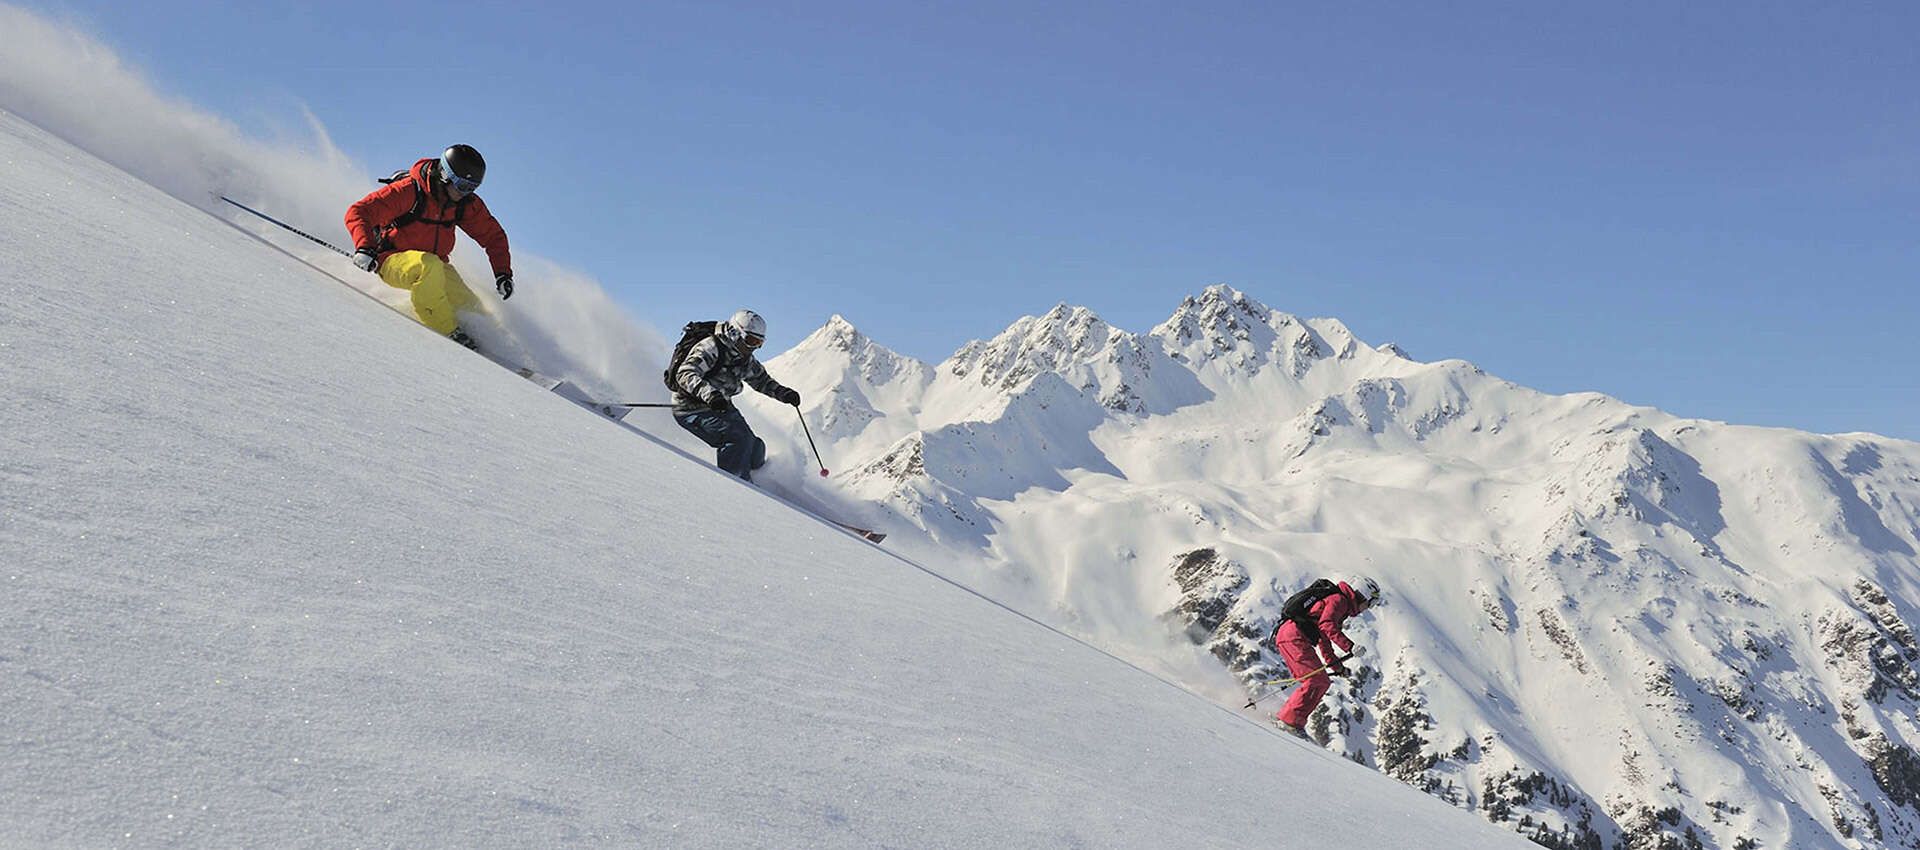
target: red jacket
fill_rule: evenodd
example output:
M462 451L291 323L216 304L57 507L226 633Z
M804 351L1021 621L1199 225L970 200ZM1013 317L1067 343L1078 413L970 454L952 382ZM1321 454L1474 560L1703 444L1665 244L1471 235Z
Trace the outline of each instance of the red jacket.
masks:
M1340 582L1338 592L1328 595L1307 609L1317 623L1320 636L1317 642L1312 640L1310 635L1301 634L1297 624L1290 620L1283 623L1275 634L1276 643L1292 642L1312 645L1329 664L1336 657L1335 648L1344 653L1352 649L1352 641L1343 633L1344 622L1357 612L1358 606L1354 599L1354 592L1346 582Z
M407 176L379 188L349 207L344 220L356 249L375 250L381 260L398 251L423 251L435 254L445 261L454 246L456 224L487 251L494 275L512 274L507 234L478 195L471 195L460 204L448 203L433 190L429 170L436 158L424 158L414 164ZM419 194L425 195L418 217L396 229L391 224L412 209Z

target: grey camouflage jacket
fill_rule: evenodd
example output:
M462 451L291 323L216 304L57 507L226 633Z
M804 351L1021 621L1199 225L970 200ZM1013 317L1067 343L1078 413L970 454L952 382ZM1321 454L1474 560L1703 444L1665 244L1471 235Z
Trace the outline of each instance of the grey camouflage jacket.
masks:
M746 384L770 397L787 388L771 377L755 357L741 354L715 337L709 337L692 345L675 374L676 390L673 394L673 410L677 412L716 408L718 402L740 393Z

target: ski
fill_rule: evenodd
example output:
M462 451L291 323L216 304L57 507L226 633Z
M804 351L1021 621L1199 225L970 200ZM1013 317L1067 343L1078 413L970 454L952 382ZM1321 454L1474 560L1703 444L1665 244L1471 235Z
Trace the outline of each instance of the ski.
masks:
M593 412L617 421L624 417L630 408L626 406L605 404L595 399L569 381L550 377L528 368L520 368L514 371L520 376L550 392Z
M536 372L529 368L523 368L516 369L517 374L549 391L553 391L563 382L558 379L551 378Z
M827 521L857 535L866 540L877 545L884 541L887 534L830 519Z

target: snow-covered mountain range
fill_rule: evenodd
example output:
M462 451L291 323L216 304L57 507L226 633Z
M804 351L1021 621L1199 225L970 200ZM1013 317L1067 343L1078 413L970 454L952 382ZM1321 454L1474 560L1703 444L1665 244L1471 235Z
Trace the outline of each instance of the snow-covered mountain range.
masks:
M1920 445L1866 434L1822 435L1679 418L1593 393L1548 395L1496 378L1461 360L1419 362L1393 345L1369 346L1335 320L1292 317L1227 286L1211 286L1146 334L1113 328L1086 309L1062 305L929 365L885 349L838 316L768 367L803 392L821 452L832 459L844 509L859 511L920 557L968 565L1033 611L1118 651L1160 664L1204 688L1229 674L1243 684L1281 669L1263 640L1289 592L1322 575L1376 575L1393 601L1357 628L1376 655L1315 717L1314 733L1330 747L1551 847L1920 847L1920 639ZM752 401L759 421L798 430L775 406ZM1219 700L1244 699L1224 685Z

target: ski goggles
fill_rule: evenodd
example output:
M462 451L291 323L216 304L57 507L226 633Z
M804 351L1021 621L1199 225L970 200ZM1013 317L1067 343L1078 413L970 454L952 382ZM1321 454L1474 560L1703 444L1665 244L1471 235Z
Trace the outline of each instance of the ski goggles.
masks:
M743 338L743 345L750 350L756 350L762 347L765 341L764 337L756 334L746 334Z
M481 180L464 178L455 173L443 157L441 164L441 172L452 187L462 194L469 194L475 191L481 184Z

